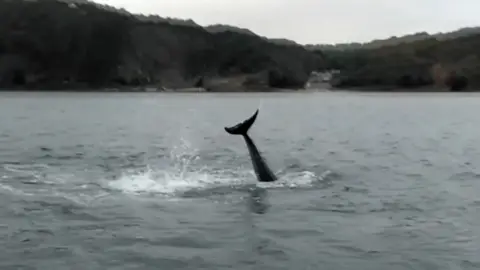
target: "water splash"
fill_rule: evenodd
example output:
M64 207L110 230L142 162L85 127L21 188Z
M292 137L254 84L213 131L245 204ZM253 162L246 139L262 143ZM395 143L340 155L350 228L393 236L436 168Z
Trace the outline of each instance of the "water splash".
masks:
M236 189L254 184L267 189L283 188L312 187L315 183L324 179L326 175L318 176L309 170L298 172L282 172L277 182L271 183L258 183L252 169L240 167L226 168L205 166L198 149L188 140L181 137L179 143L173 146L162 167L147 164L143 167L132 169L125 169L112 179L101 172L72 171L72 168L52 167L43 164L25 165L3 165L3 170L6 174L0 180L0 192L6 192L20 196L52 196L63 197L76 203L88 205L100 198L104 198L118 193L131 194L136 196L153 195L161 195L169 197L181 196L186 193L202 195L208 194L221 189L223 193L229 193Z
M252 169L237 168L232 170L202 166L201 157L198 149L194 147L188 140L181 138L179 144L172 147L170 155L169 167L158 169L154 169L150 167L145 171L125 171L118 179L108 182L109 187L120 192L137 194L154 193L172 196L192 191L207 190L211 190L221 188L236 188L247 185L256 184L261 187L268 188L280 188L311 187L315 182L323 180L326 175L316 176L314 172L306 171L295 173L284 173L277 182L271 183L257 183L255 175Z
M109 182L108 186L113 189L126 193L133 193L137 194L154 193L172 196L199 191L205 191L200 194L227 189L230 191L253 184L267 189L282 188L312 187L316 183L325 179L332 172L328 171L319 176L310 171L290 172L284 172L280 173L279 180L273 183L258 183L254 171L250 168L237 167L233 169L217 168L209 167L202 165L201 157L199 154L199 149L195 148L191 142L182 137L179 143L173 146L170 152L169 158L168 167L154 169L150 167L145 171L124 172L118 179Z

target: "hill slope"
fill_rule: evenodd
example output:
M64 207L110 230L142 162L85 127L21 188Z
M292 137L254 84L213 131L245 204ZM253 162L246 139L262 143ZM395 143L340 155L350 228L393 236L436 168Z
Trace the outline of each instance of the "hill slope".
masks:
M91 88L121 86L153 85L171 87L188 87L198 84L200 78L230 77L248 74L263 77L257 81L265 83L267 87L294 88L303 87L311 71L323 67L322 57L307 50L301 46L275 44L258 36L228 31L210 32L190 21L182 21L151 16L133 15L125 11L80 0L64 1L47 0L37 1L1 0L0 5L0 88L45 89Z
M325 58L327 68L338 69L342 72L333 81L334 86L347 88L354 87L366 87L379 86L385 89L414 88L434 85L438 88L449 89L454 91L467 90L480 90L480 40L480 33L459 37L440 40L432 38L395 45L369 49L339 50L319 50L315 52Z
M304 47L311 50L343 50L366 49L373 49L380 48L386 46L390 46L399 45L403 43L409 43L433 38L441 41L446 40L469 36L476 34L480 34L480 27L467 27L455 31L443 33L430 34L426 32L421 32L413 34L406 35L398 37L394 36L386 39L377 39L369 42L361 43L355 42L351 43L329 44L308 44Z

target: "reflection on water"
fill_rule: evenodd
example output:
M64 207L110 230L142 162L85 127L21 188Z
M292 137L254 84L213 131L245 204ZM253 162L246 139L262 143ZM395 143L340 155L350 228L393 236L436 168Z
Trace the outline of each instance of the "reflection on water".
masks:
M254 187L253 187L248 190L249 194L248 201L249 210L254 213L259 214L265 214L270 206L268 203L268 192L265 188L261 188L261 187L256 186Z

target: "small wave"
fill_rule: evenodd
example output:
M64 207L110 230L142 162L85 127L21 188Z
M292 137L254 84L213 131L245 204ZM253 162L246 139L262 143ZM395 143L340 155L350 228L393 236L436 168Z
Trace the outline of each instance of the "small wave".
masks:
M5 184L0 183L0 191L5 191L18 196L32 196L36 195L32 193L28 193L20 189L12 187L12 186Z
M0 192L20 197L34 197L47 198L51 197L60 198L70 201L78 205L87 206L93 202L109 195L100 189L98 184L91 183L86 179L79 176L73 173L64 172L61 168L53 167L43 164L3 164L3 168L4 174L0 181Z
M15 164L11 163L13 164L3 164L4 171L5 170L9 172L27 174L33 174L31 175L38 173L38 172L49 168L49 166L45 164Z

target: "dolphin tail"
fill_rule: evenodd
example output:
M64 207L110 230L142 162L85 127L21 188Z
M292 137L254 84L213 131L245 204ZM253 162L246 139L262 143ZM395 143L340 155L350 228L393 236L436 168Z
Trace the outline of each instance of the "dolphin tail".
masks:
M255 121L257 117L259 110L257 109L253 116L252 116L248 119L234 126L230 127L225 127L226 132L233 135L246 135L248 131L251 127Z

